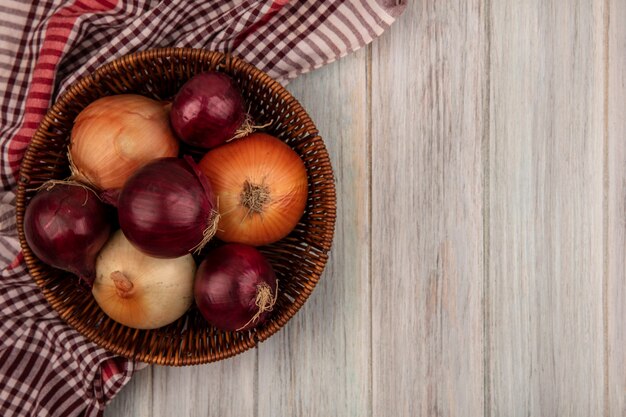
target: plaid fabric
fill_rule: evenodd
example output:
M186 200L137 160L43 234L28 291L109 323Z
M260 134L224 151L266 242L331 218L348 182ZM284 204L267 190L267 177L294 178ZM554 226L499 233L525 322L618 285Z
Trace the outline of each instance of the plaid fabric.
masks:
M129 379L140 365L113 355L88 341L62 321L46 302L38 287L30 277L21 257L15 222L15 188L20 162L30 139L51 102L73 82L108 61L134 51L166 46L185 46L230 52L256 65L283 82L333 61L367 44L387 28L404 7L401 0L264 0L160 0L30 0L1 0L0 5L0 175L0 319L0 416L101 416L104 407Z

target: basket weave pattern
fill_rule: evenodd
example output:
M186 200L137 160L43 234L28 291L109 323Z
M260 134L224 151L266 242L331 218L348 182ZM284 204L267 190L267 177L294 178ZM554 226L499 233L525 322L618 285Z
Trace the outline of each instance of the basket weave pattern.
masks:
M19 237L28 269L52 307L73 327L93 342L119 355L149 363L178 366L206 363L230 357L251 348L277 331L299 310L314 288L325 266L332 241L336 212L336 199L332 168L326 148L313 123L299 103L279 84L263 72L236 58L216 52L193 49L164 48L141 52L123 57L106 65L75 83L47 112L26 152L20 171L17 199L17 221ZM70 175L66 152L74 119L80 111L97 98L113 94L135 93L161 100L170 99L192 75L208 70L216 70L230 75L240 87L251 114L257 124L272 123L265 130L281 139L293 148L304 161L308 173L309 193L305 214L296 228L289 236L274 244L260 248L274 268L279 280L279 297L268 321L255 329L241 332L223 332L208 325L194 306L179 320L168 326L153 330L131 329L108 318L98 306L87 288L79 284L77 278L68 273L49 267L36 258L25 241L23 226L24 212L29 200L43 183L51 179L64 179Z

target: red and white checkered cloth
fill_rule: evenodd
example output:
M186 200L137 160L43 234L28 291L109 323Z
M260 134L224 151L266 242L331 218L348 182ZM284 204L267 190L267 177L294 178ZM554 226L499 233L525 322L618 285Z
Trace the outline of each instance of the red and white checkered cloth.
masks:
M43 116L54 99L73 82L106 62L131 52L164 46L191 47L230 52L252 63L283 82L333 61L367 44L384 31L403 10L403 0L130 0L0 0L0 185L0 389L0 416L100 416L105 406L130 378L140 364L115 356L90 342L66 324L47 303L39 289L29 276L21 255L15 224L15 196L16 178L24 151Z

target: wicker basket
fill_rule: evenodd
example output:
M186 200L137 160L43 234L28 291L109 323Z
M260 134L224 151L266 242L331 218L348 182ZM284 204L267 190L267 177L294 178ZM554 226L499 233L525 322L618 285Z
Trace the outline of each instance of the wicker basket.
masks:
M148 363L179 366L205 363L223 359L245 351L274 334L297 312L312 292L325 266L333 237L336 209L336 199L332 168L325 146L309 116L295 99L279 84L263 72L239 59L219 53L195 49L166 48L141 52L117 59L78 81L58 100L45 116L27 150L21 167L17 198L17 225L25 260L31 274L54 309L73 327L93 342L120 355ZM73 121L78 113L91 102L102 96L126 93L135 93L158 99L169 99L192 75L207 70L222 71L235 79L250 107L249 111L257 123L273 122L266 130L287 143L302 157L308 171L309 191L306 212L294 231L286 238L272 245L260 248L273 265L280 283L280 295L269 319L256 329L240 332L224 332L209 326L194 306L174 324L155 330L140 330L128 328L108 318L101 310L87 289L77 283L77 279L70 274L47 266L35 257L25 241L23 223L25 207L37 188L47 180L66 178L69 174L66 149Z

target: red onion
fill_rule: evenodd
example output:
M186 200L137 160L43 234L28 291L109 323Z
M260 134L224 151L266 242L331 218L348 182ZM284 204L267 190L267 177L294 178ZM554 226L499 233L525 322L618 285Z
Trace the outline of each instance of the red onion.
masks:
M191 159L161 158L145 165L129 178L121 191L118 202L118 212L120 227L129 241L141 251L154 257L167 258L174 258L202 248L214 234L217 226L218 216L216 210L216 199L206 176L200 172Z
M52 182L44 185L31 201L25 211L24 230L27 243L35 255L44 262L54 267L74 273L91 285L95 277L95 257L107 240L111 231L110 220L110 212L106 205L101 202L93 191L80 184L68 182Z
M200 265L196 273L194 291L196 304L204 317L209 323L220 329L228 331L245 330L256 326L264 322L276 302L277 282L275 274L271 266L261 253L253 247L241 244L227 244L209 252Z
M204 72L196 75L184 84L175 97L170 114L170 119L173 129L181 140L191 145L206 148L211 148L217 146L234 137L246 119L242 95L230 77L224 74L213 72Z

